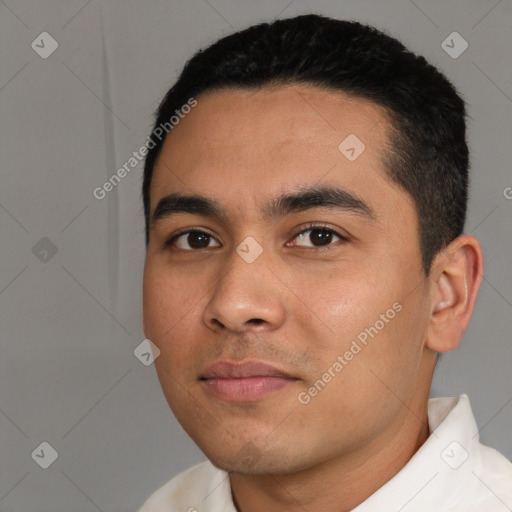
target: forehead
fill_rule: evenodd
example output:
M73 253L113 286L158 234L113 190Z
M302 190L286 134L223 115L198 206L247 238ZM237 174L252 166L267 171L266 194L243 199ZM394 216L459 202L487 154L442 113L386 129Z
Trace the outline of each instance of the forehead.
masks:
M151 186L151 204L152 210L161 197L172 192L193 193L215 192L225 202L242 213L262 197L283 193L297 186L309 186L329 183L340 185L358 195L367 194L383 199L386 193L385 187L396 188L388 179L382 161L383 153L388 146L390 126L383 108L370 101L313 86L289 85L255 90L224 90L209 92L197 98L198 105L178 123L167 137L156 165Z

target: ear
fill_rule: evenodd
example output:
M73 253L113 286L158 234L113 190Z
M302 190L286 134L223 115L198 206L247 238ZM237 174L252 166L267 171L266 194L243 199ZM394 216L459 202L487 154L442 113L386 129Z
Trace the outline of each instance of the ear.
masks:
M453 241L434 258L429 278L431 282L430 307L430 319L426 342L426 346L435 352L446 352L454 349L459 345L463 334L470 320L483 275L483 257L481 245L476 238L470 235L463 235Z

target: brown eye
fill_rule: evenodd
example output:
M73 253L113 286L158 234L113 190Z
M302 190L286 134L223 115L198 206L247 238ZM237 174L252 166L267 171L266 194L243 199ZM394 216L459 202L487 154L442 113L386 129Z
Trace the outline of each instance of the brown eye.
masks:
M295 245L305 247L321 247L330 245L334 242L341 240L346 240L346 238L329 229L321 227L314 227L303 231L294 238L295 242L292 244Z
M176 236L171 240L172 244L179 249L186 250L197 250L220 246L220 244L214 239L212 235L202 231L195 230L193 231L189 231ZM209 244L214 241L214 246Z

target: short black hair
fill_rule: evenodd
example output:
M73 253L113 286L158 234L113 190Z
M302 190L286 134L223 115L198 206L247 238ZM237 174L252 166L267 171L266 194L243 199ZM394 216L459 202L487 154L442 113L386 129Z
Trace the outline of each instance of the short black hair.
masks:
M424 272L428 276L434 255L463 232L467 206L469 157L466 140L465 103L449 80L424 58L411 52L398 40L373 27L353 21L338 20L319 15L309 14L256 25L224 37L205 49L199 50L186 64L177 81L167 93L156 111L155 129L165 124L187 102L203 93L223 89L251 89L277 85L308 84L370 100L384 108L391 126L390 146L383 157L385 168L390 178L408 192L414 201L418 217L418 234ZM166 136L156 140L146 156L142 190L146 231L146 246L149 242L150 216L149 190L155 164Z

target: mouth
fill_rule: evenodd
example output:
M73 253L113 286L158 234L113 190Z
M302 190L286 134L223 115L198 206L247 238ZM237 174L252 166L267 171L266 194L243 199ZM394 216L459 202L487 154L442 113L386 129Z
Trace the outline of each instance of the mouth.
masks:
M299 379L267 363L260 361L247 361L243 362L221 361L208 367L200 377L199 380L205 391L216 398L228 402L253 402L275 393L291 385Z

